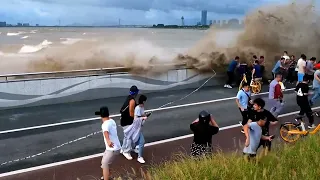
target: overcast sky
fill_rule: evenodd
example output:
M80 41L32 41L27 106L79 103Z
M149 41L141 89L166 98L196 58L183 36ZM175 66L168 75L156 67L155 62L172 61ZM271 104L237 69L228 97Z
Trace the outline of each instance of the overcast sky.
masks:
M34 24L38 23L44 25L54 25L58 24L60 19L62 25L77 23L90 25L94 24L98 25L109 25L118 24L118 20L121 19L121 24L156 24L160 23L169 24L180 24L180 17L184 16L186 24L193 24L200 20L201 10L208 10L208 20L236 18L241 18L248 10L253 9L264 4L288 1L286 0L0 0L0 21L7 21L8 23L27 22Z

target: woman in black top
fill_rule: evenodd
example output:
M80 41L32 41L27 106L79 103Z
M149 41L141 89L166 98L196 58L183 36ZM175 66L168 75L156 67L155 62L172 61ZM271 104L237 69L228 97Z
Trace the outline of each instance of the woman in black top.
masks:
M194 135L193 143L191 145L191 155L197 157L197 156L206 155L206 154L211 152L212 150L212 135L217 134L219 130L219 128L217 124L210 114L206 111L202 111L199 115L199 118L193 122L190 126L190 129L193 131Z

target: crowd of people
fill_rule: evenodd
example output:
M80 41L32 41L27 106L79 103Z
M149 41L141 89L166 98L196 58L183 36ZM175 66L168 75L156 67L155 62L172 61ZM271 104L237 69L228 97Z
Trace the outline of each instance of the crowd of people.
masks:
M287 52L285 51L283 56L276 63L272 71L272 75L273 79L270 81L269 88L268 102L271 106L270 110L265 109L266 102L261 98L252 99L249 83L244 83L241 90L238 91L236 98L236 104L242 116L242 120L239 122L242 126L241 132L245 135L246 139L243 154L250 159L254 158L258 150L261 145L269 151L271 150L271 143L274 136L269 133L269 125L276 125L278 122L278 117L284 107L282 82L287 81L292 84L297 81L295 90L297 94L296 100L297 104L300 108L300 116L306 114L309 120L309 129L315 128L313 115L311 107L320 96L320 64L315 64L316 58L312 57L309 61L303 53L297 62L294 55L289 57ZM101 167L103 170L103 179L109 179L110 176L109 167L116 155L121 154L128 160L132 160L131 152L133 151L138 154L137 162L144 164L143 152L145 141L142 130L143 126L150 114L144 112L144 105L147 100L146 95L140 95L137 104L136 100L139 90L136 86L132 86L126 99L120 111L121 114L120 123L123 129L124 137L122 147L117 134L117 126L114 120L109 117L109 111L108 107L102 107L95 114L101 116L102 122L102 130L106 148L101 161ZM201 111L198 118L190 124L190 129L194 135L193 141L191 144L191 155L197 157L211 153L212 147L212 136L219 132L219 127L211 114L207 111ZM248 65L239 63L240 58L237 56L230 64L227 71L228 80L224 87L227 88L232 88L231 84L234 82L235 73L239 73L238 75L251 73L252 78L263 80L265 74L264 57L260 55L260 59L253 55L253 63L250 69ZM314 94L313 98L309 100L309 81L313 81Z

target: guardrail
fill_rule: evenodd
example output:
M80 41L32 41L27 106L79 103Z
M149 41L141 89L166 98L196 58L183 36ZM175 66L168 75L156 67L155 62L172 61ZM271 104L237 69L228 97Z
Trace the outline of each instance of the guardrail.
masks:
M112 68L108 68L90 69L78 70L62 71L42 72L27 73L9 74L0 75L0 82L6 82L20 80L26 80L44 78L53 78L64 77L91 76L97 75L114 74L121 74L130 72L131 68L123 67L114 67ZM183 67L185 67L185 64L158 64L156 65L151 65L149 66L150 68L170 66L174 66L176 68L172 68L170 69L175 69Z

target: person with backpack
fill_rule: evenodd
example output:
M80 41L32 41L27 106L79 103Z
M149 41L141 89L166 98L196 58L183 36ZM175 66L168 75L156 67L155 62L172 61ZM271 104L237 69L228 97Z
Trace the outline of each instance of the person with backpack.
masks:
M120 111L121 116L120 120L120 124L122 127L124 131L133 123L134 117L134 111L136 106L136 102L135 99L139 92L139 88L138 90L137 86L132 86L130 89L129 95L127 97ZM132 149L132 142L129 138L124 135L123 144L121 149L121 153L129 160L132 160L132 156L131 156L130 152Z

